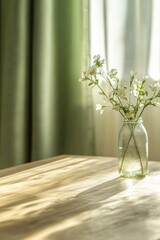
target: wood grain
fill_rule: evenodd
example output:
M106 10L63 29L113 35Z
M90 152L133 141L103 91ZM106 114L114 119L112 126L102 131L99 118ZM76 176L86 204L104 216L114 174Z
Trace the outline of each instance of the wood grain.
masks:
M119 177L117 170L117 159L105 157L79 156L66 156L64 155L31 163L0 171L0 193L1 197L0 204L0 240L39 240L43 239L48 240L126 240L160 240L160 162L150 162L149 167L149 174L144 178L139 180L125 179Z

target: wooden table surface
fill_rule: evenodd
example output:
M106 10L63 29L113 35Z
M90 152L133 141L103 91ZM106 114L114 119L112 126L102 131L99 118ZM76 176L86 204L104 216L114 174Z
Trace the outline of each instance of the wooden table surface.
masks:
M160 162L149 162L149 174L144 178L140 180L124 179L119 176L117 170L117 159L105 157L75 156L70 156L64 155L11 168L0 171L0 240L39 240L43 239L48 240L137 240L160 240Z

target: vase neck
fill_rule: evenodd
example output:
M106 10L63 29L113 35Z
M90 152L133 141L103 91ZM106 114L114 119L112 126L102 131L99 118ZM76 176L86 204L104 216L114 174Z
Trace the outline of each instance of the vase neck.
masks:
M140 124L143 123L142 117L141 119L136 120L138 119L129 120L127 119L128 120L124 120L124 124L134 124L132 125L136 124Z

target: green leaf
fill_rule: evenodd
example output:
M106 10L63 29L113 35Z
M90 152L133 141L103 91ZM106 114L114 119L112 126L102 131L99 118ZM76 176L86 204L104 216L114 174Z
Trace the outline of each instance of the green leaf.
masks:
M96 85L98 85L98 79L96 79L95 82Z
M93 82L91 82L87 85L90 86L96 84Z
M99 92L100 95L105 95L104 92Z
M113 78L117 81L115 82L119 82L119 78L115 77Z

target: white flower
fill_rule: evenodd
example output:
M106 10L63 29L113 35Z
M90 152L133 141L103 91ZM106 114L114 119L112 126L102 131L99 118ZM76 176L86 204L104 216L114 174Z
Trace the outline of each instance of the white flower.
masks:
M157 107L160 106L160 102L156 102L156 105Z
M98 61L100 59L100 55L96 55L93 57L94 61Z
M94 75L95 77L96 73L96 67L95 66L91 66L87 68L89 69L86 70L86 76L91 77L89 76Z
M95 66L89 66L86 71L82 72L81 79L80 77L79 81L84 81L89 79L93 76L96 76L96 73L97 71Z
M155 91L159 89L160 87L160 81L154 81L152 85L149 86L152 91Z
M103 114L104 110L103 108L101 111L100 109L100 114Z
M117 75L118 71L115 69L110 69L112 70L108 72L109 77L113 78L113 77Z
M104 59L100 59L100 55L96 55L92 58L94 59L94 64L98 67L102 67L103 63L104 65L105 60Z
M143 76L143 80L146 80L150 78L147 76Z
M136 97L138 97L139 93L137 89L137 84L133 84L131 90L131 94L132 94Z
M131 70L130 73L131 77L136 75L137 73L135 71Z
M96 104L96 111L100 111L100 113L101 115L104 111L103 106L100 104Z
M102 105L100 104L96 104L96 111L98 111L102 109Z
M154 103L153 101L153 106L157 106L156 107L160 106L160 102L155 101Z
M137 88L137 85L141 86L142 82L142 80L135 78L134 80L135 84L133 85L136 85Z
M137 90L133 90L133 95L136 97L138 97L139 93Z
M139 106L140 108L144 107L144 103L140 103Z
M144 96L143 95L139 95L139 100L143 100L144 98Z

